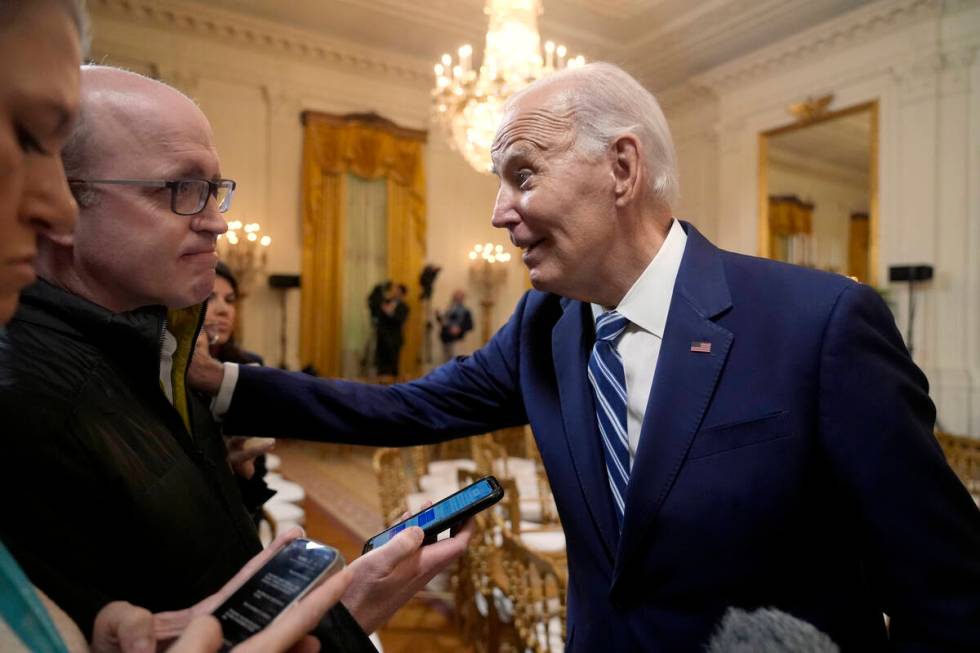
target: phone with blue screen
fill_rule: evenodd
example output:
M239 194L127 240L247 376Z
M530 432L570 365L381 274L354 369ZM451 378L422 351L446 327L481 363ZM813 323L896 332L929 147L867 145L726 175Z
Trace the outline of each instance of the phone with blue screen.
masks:
M426 509L374 536L364 544L363 554L384 544L404 529L413 526L420 526L425 534L424 544L435 542L438 534L446 530L462 524L466 519L498 502L505 494L496 477L486 476Z

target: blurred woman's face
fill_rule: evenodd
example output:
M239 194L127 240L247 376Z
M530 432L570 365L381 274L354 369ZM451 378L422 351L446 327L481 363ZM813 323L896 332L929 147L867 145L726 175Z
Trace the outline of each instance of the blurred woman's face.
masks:
M78 113L81 49L78 31L70 16L57 3L33 0L11 14L14 18L0 25L0 134L0 324L6 323L15 311L20 290L36 280L35 262L38 235L65 233L72 229L77 211L66 181L60 152L74 125Z
M235 322L237 297L231 285L224 277L216 275L213 290L208 299L205 328L213 345L223 345L228 342L232 334Z

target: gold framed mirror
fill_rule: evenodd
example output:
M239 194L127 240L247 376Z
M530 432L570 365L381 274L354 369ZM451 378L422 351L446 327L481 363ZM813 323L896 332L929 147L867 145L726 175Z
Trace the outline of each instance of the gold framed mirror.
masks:
M835 111L827 111L832 95L789 106L797 121L759 134L759 246L761 256L796 264L844 274L871 285L876 282L878 222L878 102L874 101Z

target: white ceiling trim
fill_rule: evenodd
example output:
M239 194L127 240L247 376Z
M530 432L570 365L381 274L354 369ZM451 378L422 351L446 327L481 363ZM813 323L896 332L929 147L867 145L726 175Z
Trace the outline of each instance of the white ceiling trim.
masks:
M351 43L319 36L271 22L221 10L215 10L201 4L170 1L163 7L153 0L88 0L88 7L94 14L152 25L156 27L184 33L189 32L207 38L215 39L243 47L257 48L324 64L355 67L375 74L398 78L411 83L430 85L432 81L431 62L372 48L368 48Z
M859 41L866 41L869 37L922 19L928 16L938 16L942 9L943 0L881 0L873 4L855 10L825 22L813 28L786 38L770 46L766 47L693 77L692 83L720 92L777 69L791 66L806 58L835 49L839 50Z

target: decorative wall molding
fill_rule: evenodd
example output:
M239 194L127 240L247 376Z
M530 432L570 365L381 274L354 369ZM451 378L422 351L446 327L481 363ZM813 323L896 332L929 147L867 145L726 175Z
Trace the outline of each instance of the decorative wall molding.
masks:
M173 1L165 4L152 0L88 0L88 7L94 15L196 36L241 47L293 57L324 65L337 65L399 80L415 85L431 86L432 78L430 63L316 35L267 21L247 17L237 13L213 9L204 5Z
M656 97L665 113L678 112L682 109L703 105L708 102L714 102L719 99L712 89L690 82L685 82L656 93Z
M913 102L935 96L938 89L939 79L939 73L943 70L944 64L942 55L938 52L933 52L908 62L894 66L891 71L894 79L898 82L903 102Z
M810 58L861 44L876 36L928 18L937 18L943 10L943 0L880 0L880 1L830 20L814 28L787 38L775 44L696 76L692 80L696 85L710 88L719 94L737 86L801 63Z

